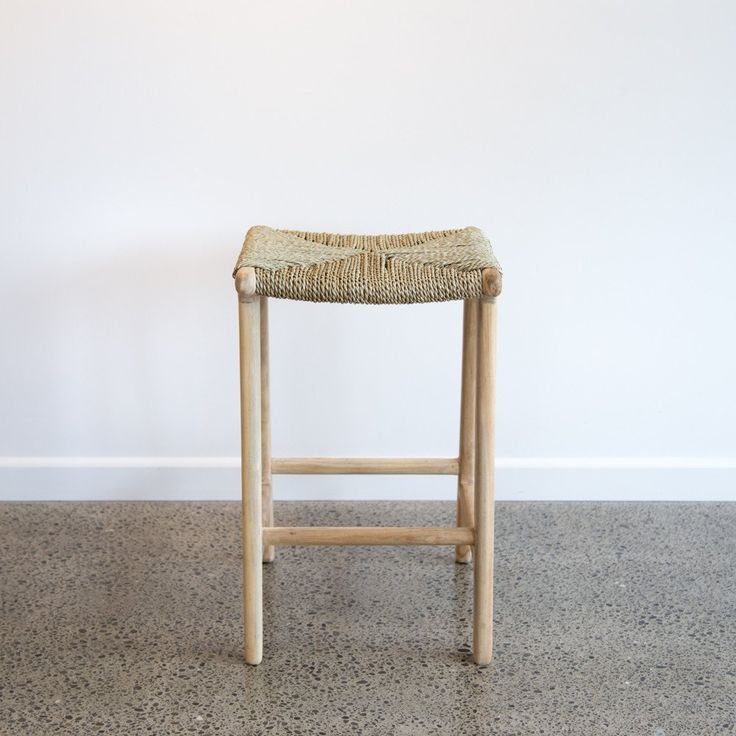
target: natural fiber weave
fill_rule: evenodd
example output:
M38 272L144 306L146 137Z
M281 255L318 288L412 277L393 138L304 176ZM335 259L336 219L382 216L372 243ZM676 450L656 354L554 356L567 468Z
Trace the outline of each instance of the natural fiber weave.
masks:
M256 292L264 296L321 302L390 304L430 302L482 297L481 269L491 267L501 271L489 241L477 227L460 229L395 235L345 235L278 230L256 225L249 230L235 268L254 267L256 272Z

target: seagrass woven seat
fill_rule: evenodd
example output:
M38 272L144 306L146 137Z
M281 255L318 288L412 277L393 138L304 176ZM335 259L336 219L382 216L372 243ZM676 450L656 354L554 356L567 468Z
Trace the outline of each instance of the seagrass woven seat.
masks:
M500 268L488 239L477 227L395 235L355 235L305 232L273 229L265 226L254 226L248 231L235 268L254 267L256 276L256 293L262 296L321 302L385 304L414 303L480 298L483 294L483 269L493 269L494 284L486 284L486 293L500 294Z

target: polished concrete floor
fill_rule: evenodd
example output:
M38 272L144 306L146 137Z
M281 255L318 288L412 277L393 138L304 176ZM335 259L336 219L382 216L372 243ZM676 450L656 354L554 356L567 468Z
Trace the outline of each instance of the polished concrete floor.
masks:
M435 734L690 736L733 733L736 729L736 504L591 504L502 503L497 505L495 637L493 665L481 670L469 660L473 567L454 564L450 547L280 548L275 562L264 569L265 660L258 668L242 664L242 632L239 505L230 503L0 504L0 735L62 734L373 734L404 736ZM317 503L277 504L278 524L451 525L453 503Z

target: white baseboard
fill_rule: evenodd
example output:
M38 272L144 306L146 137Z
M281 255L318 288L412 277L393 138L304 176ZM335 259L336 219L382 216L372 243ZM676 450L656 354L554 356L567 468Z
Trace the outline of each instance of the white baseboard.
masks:
M562 457L552 458L497 458L497 500L600 501L736 501L736 458L636 457ZM0 501L144 500L239 500L239 457L32 457L0 457ZM274 480L274 495L277 500L442 500L455 498L455 479L450 476L278 476Z

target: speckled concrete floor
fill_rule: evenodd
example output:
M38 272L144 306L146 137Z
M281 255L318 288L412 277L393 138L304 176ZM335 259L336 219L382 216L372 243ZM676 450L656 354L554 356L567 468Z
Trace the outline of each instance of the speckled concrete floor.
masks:
M280 548L276 562L265 569L265 657L257 669L243 664L238 505L225 503L0 504L0 733L9 736L44 734L375 734L403 736L433 734L553 734L681 736L733 733L736 725L736 505L500 503L497 507L495 647L492 667L480 670L469 661L472 568L454 564L450 548ZM282 503L277 506L278 524L450 524L454 515L452 503Z

